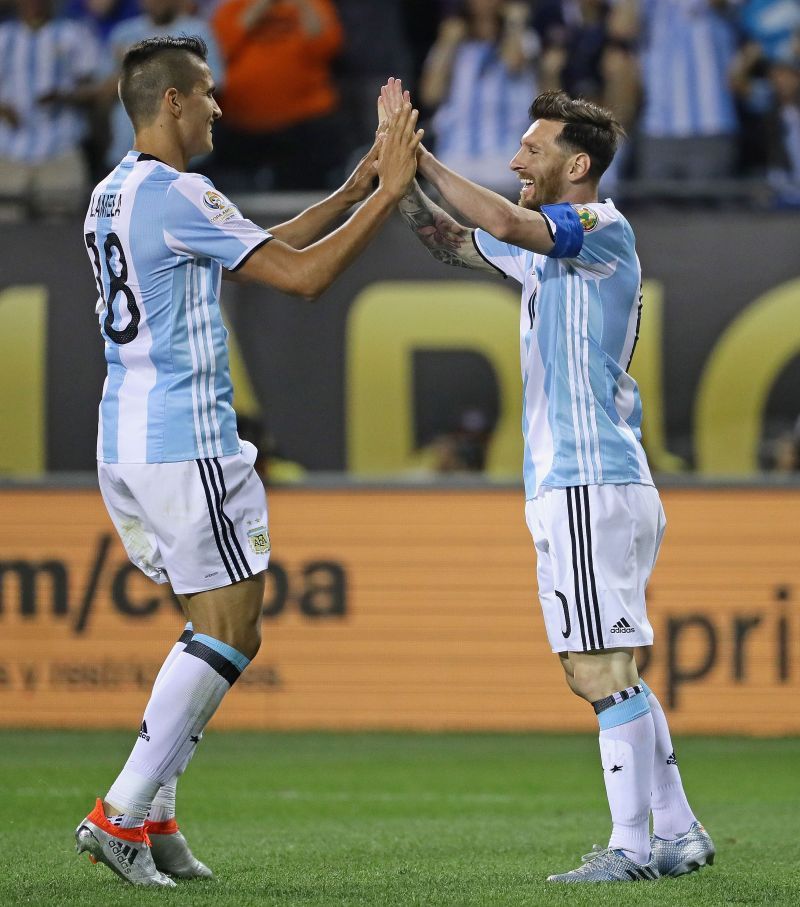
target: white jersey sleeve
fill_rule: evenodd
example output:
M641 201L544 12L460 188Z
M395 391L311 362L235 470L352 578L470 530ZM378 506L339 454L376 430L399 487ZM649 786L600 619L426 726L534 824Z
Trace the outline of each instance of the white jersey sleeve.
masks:
M521 248L501 241L482 229L478 228L473 233L473 241L478 252L484 259L506 277L510 277L523 284L525 280L525 275L530 268L531 252Z
M237 270L259 247L273 239L271 234L250 220L243 217L237 207L218 191L208 179L198 174L185 173L169 185L164 228L166 244L174 253L214 259L229 271Z
M624 218L611 204L588 204L581 206L574 206L583 227L584 234L582 248L576 258L566 261L577 270L594 279L602 279L614 273L617 262L623 254L626 243L625 228L626 222Z

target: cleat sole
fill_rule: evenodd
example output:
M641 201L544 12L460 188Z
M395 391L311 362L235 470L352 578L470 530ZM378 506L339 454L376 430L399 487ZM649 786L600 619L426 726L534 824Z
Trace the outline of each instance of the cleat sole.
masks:
M707 865L713 865L715 857L713 853L706 857L689 860L675 867L672 871L667 874L671 877L678 877L682 875L689 874L698 871Z

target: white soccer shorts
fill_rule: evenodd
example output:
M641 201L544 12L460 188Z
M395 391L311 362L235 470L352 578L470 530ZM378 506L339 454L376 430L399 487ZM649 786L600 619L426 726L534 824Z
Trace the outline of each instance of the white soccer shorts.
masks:
M157 583L169 582L176 594L190 594L222 587L245 579L267 569L270 549L266 496L262 482L254 470L256 447L243 441L240 452L231 456L158 464L98 464L99 485L104 502L131 561Z
M667 521L657 491L653 486L637 484L608 485L543 489L536 498L526 502L526 520L536 547L539 594L549 641L553 652L580 652L653 645L653 631L646 612L645 589L656 560Z

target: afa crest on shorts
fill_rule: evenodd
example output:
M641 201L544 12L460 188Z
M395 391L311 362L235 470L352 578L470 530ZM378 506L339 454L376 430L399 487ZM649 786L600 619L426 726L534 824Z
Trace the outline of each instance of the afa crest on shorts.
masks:
M262 526L248 531L248 539L251 549L256 555L269 553L270 549L270 541L268 531L266 527Z
M584 232L588 232L595 228L598 222L598 214L593 210L585 207L577 208L577 213L584 231Z

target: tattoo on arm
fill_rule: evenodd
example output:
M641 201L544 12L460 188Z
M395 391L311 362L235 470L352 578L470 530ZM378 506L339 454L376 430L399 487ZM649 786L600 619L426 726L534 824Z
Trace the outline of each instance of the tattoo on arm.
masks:
M402 198L398 206L400 213L423 244L437 261L453 266L478 270L497 275L499 271L483 258L477 250L472 239L473 230L462 225L424 195L415 181L407 195Z

